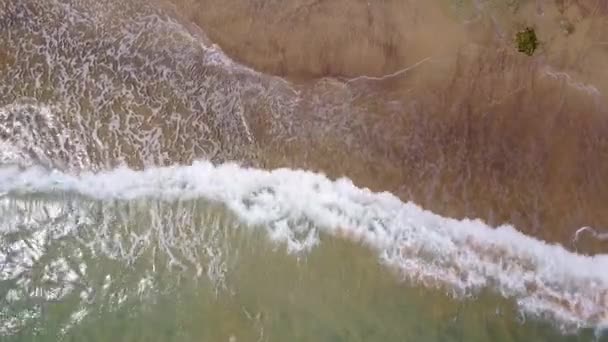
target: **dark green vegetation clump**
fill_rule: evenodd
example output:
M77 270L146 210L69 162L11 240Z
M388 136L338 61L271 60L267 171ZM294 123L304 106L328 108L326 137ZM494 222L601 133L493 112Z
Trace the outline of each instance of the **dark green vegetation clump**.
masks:
M537 48L539 43L535 32L533 28L527 27L525 30L521 31L516 34L516 40L518 47L518 51L524 53L531 57Z

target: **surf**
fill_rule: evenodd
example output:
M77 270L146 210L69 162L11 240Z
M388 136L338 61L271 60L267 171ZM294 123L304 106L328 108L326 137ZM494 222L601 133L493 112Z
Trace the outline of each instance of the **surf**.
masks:
M608 269L608 255L586 256L569 251L559 244L550 244L522 233L510 225L492 227L478 219L459 220L435 214L411 202L404 202L389 192L376 193L356 186L348 177L332 180L322 174L304 170L287 168L268 170L244 167L236 163L215 164L201 160L190 164L136 170L124 167L102 172L69 173L36 166L4 166L0 168L0 192L5 197L40 194L73 194L100 201L149 199L171 202L200 199L223 205L247 227L264 229L269 239L285 246L288 252L298 255L305 254L322 242L322 236L326 234L366 246L377 254L378 261L412 283L443 289L457 297L474 296L481 291L488 289L515 301L522 312L551 320L564 327L600 327L608 324L608 274L597 270Z

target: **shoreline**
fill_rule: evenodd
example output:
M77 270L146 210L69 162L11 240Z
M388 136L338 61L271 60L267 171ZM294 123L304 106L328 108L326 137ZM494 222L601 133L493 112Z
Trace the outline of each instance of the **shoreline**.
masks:
M603 84L597 80L604 73L596 56L580 68L594 69L576 73L550 64L548 52L529 58L509 48L497 48L496 42L466 44L450 55L412 60L408 71L388 78L344 80L329 78L298 83L241 68L216 62L199 40L175 23L157 22L158 31L150 31L146 17L137 17L139 2L125 4L130 11L113 19L110 33L124 39L105 42L89 51L84 47L96 45L95 33L66 40L71 49L42 50L45 54L14 62L11 72L30 70L55 77L40 87L27 77L8 90L7 99L35 98L40 108L17 102L2 105L0 114L11 124L3 128L6 136L17 140L25 134L15 122L26 127L42 118L47 128L35 127L36 139L27 140L28 146L17 145L58 165L78 164L82 154L93 169L124 163L134 167L187 163L194 159L237 160L270 168L285 166L323 172L334 178L347 175L359 186L397 194L404 202L410 200L441 215L458 218L479 217L494 226L509 222L528 234L572 248L571 242L577 230L587 225L599 230L608 226L608 215L603 204L608 202L608 140L608 110ZM591 254L606 251L605 243L584 237L576 248ZM48 38L47 47L56 47L52 30L47 37L10 35L28 45ZM39 61L66 54L81 61L72 65L56 59L52 69ZM58 131L78 137L74 146L64 146L55 138ZM142 39L119 35L122 23L131 23ZM112 89L101 92L89 90L98 83ZM39 15L45 14L44 5L31 3ZM51 70L70 69L70 78ZM7 72L0 75L8 82L16 78ZM126 56L117 56L111 48L129 52ZM166 39L168 34L177 34L180 40ZM594 70L596 79L584 78ZM145 12L157 13L152 4ZM98 28L106 28L105 16ZM547 75L546 65L553 67Z
M315 23L326 21L339 6L319 3L305 11L293 30L280 29L282 15L288 16L298 1L255 8L233 0L223 13L212 1L171 0L189 9L187 18L201 27L230 57L260 71L284 77L304 94L300 102L310 101L305 95L344 98L354 113L353 118L365 127L377 126L379 132L392 132L386 138L348 124L348 117L331 118L322 113L321 120L334 125L322 133L312 133L322 128L304 119L299 123L309 138L287 137L266 137L265 124L258 125L255 136L270 166L303 167L335 176L346 175L378 191L393 191L405 200L412 200L440 213L455 217L480 217L494 224L513 223L531 235L568 244L581 226L608 227L608 218L599 204L608 196L608 187L596 184L608 171L608 165L597 158L608 151L602 143L586 143L587 138L598 139L608 127L606 98L608 83L593 71L608 63L599 60L597 49L586 47L580 51L593 51L591 64L571 68L581 58L571 49L588 45L588 30L599 21L593 16L605 14L601 3L594 11L592 1L559 6L552 3L524 2L515 10L507 6L476 10L478 18L464 25L448 16L449 4L429 1L416 11L429 22L396 23L395 16L417 16L387 10L393 2L368 9L368 15L378 15L368 28L372 35L384 36L382 22L397 25L394 57L406 62L397 67L385 57L362 58L367 64L356 64L346 73L334 48L305 66L297 56L285 50L282 61L258 62L258 50L237 49L235 45L267 47L267 39L280 36L276 50L295 48L285 42L300 39L298 25L309 25L306 35L318 29ZM522 25L522 19L536 24L544 44L537 55L529 58L518 53L507 39ZM340 41L349 35L348 23L352 23L354 32L361 29L356 18L364 16L363 3L356 2L348 11L357 14L343 27L328 31L323 39ZM424 45L428 37L420 33L437 22L451 29L442 30L436 47ZM577 24L572 35L561 32L563 24L560 20L568 20ZM596 253L606 250L606 244L595 241L589 249ZM316 110L302 105L295 112L305 116ZM343 155L341 165L332 165L331 156ZM354 37L350 44L365 49L365 44ZM252 112L246 117L249 121L272 120L258 118ZM419 58L405 57L405 45ZM430 60L445 60L431 66L419 64ZM314 49L316 45L300 41L301 46ZM223 14L231 17L233 22L221 21ZM554 104L557 97L562 97L561 107ZM419 108L413 111L409 102L417 103ZM242 29L241 24L250 28L252 35ZM576 123L578 117L585 117L585 122ZM276 144L285 144L283 148L273 149ZM343 25L339 14L334 20ZM405 145L418 145L413 150ZM600 55L608 56L608 48Z

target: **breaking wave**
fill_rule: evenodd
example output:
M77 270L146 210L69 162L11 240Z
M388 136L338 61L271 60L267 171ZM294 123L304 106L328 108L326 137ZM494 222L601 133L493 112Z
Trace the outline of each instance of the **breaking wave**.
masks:
M320 243L320 235L327 234L363 244L375 251L381 261L409 281L431 287L443 288L457 296L475 295L477 291L488 288L516 301L522 312L554 320L564 327L602 327L608 323L608 273L597 272L608 267L608 255L585 256L571 252L559 245L552 245L521 233L509 225L490 227L480 220L457 220L436 215L410 202L405 203L390 193L377 193L357 187L348 179L331 180L322 174L301 170L286 169L266 170L248 168L232 163L217 165L199 160L191 165L153 168L138 171L123 167L100 173L88 172L73 174L32 166L27 167L5 166L0 169L0 192L6 196L17 195L70 193L98 200L132 200L148 198L167 202L200 199L223 204L249 227L264 227L272 240L285 244L290 253L305 253Z

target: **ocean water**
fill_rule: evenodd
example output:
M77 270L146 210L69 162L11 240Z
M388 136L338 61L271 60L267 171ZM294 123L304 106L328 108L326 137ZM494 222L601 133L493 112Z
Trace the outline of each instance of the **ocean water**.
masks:
M229 59L201 33L169 16L152 1L7 0L0 2L0 147L0 341L578 341L608 341L608 255L602 249L603 231L597 227L574 227L568 240L546 242L541 236L551 235L552 227L541 219L536 236L519 226L440 215L398 195L399 189L372 190L348 177L357 160L344 157L365 149L365 137L350 134L362 112L378 104L360 94L372 89L350 82L375 81L373 77L352 79L345 83L328 79L309 87L250 69ZM307 146L336 140L349 140L352 151L330 152L328 157L344 176L339 178L299 167L268 167L285 146L296 142L305 158L316 158ZM590 105L599 111L603 101L597 88ZM577 243L580 236L594 241L591 247ZM368 101L371 105L357 108L356 101ZM354 165L340 165L345 158Z
M188 167L171 167L140 172L127 169L76 176L40 168L5 167L1 172L2 210L2 334L11 340L119 340L123 341L212 340L281 340L324 341L438 340L471 341L503 340L592 341L606 321L606 274L599 271L608 265L606 256L582 256L524 235L507 226L493 229L478 221L459 221L441 217L386 193L380 194L357 188L347 180L331 181L321 175L291 169L268 171L200 162Z
M271 171L248 169L232 164L214 166L206 161L190 165L134 171L125 168L99 174L85 173L77 176L35 167L6 167L1 171L2 211L2 331L5 337L27 340L34 338L85 340L265 340L475 340L592 340L606 323L607 277L607 256L583 256L521 234L508 225L494 229L479 221L460 221L442 217L390 195L358 188L346 179L331 181L319 174L287 169Z

